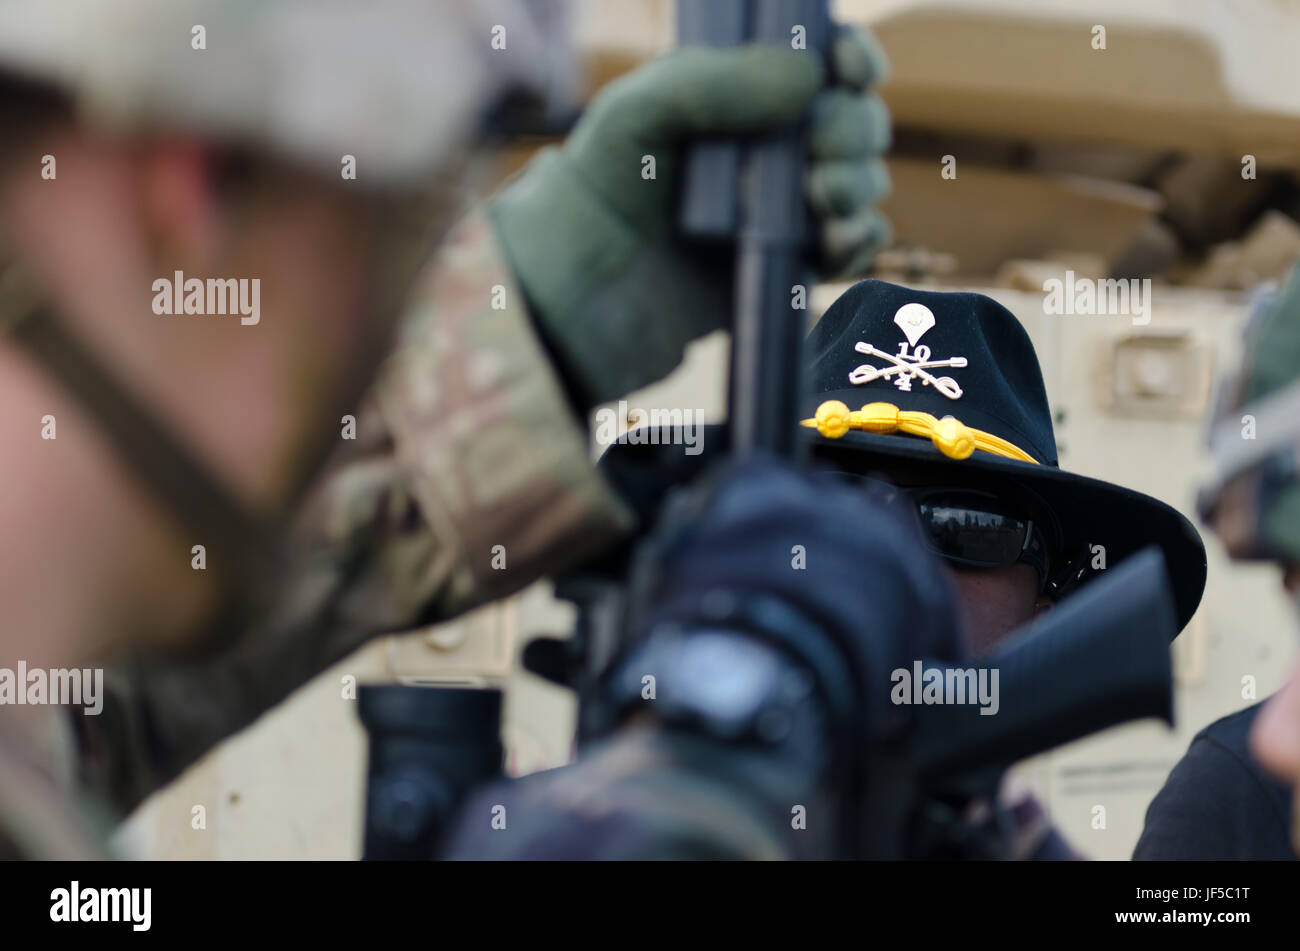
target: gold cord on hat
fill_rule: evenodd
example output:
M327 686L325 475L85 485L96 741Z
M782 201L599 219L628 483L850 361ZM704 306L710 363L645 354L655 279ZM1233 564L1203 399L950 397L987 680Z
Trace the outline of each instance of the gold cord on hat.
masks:
M850 411L846 404L837 399L820 403L814 418L801 420L801 425L817 429L821 435L834 439L840 438L851 429L883 434L900 432L929 438L945 456L958 460L967 458L977 449L996 455L1034 464L1039 462L1014 444L998 436L965 425L951 415L939 418L925 412L901 410L892 403L874 402L863 406L860 410Z

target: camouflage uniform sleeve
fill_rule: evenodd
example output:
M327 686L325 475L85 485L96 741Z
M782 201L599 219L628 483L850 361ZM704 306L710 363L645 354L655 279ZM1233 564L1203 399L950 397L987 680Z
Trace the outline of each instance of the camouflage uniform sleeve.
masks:
M543 574L595 552L631 525L631 516L590 465L585 426L576 425L575 412L532 325L520 291L496 248L487 219L479 214L466 221L444 249L441 266L418 298L379 391L379 403L395 441L403 481L419 508L437 548L424 579L413 590L420 604L436 607L432 617L444 618L516 590Z
M630 527L631 515L589 463L586 434L532 325L523 299L500 255L485 217L475 214L458 226L417 285L397 348L382 372L369 407L358 415L356 441L348 441L303 512L297 539L302 553L273 617L242 636L234 650L200 665L124 662L106 678L107 705L99 717L76 716L84 780L123 811L132 807L223 739L247 725L317 673L346 656L371 637L449 618L589 557Z

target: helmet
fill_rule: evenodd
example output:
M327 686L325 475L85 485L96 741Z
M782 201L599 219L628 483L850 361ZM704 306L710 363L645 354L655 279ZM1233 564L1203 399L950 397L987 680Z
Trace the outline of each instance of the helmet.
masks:
M1199 505L1202 518L1216 529L1232 557L1300 563L1300 264L1296 265L1282 289L1269 288L1259 295L1245 333L1241 371L1222 386L1209 440L1215 469L1212 479L1201 491Z
M516 0L368 0L226 0L220 3L181 0L0 0L0 72L57 88L69 97L82 120L112 131L176 129L255 146L337 175L343 154L358 158L358 183L391 183L417 179L447 160L476 130L483 114L514 94L542 95L548 82L547 61L533 16Z

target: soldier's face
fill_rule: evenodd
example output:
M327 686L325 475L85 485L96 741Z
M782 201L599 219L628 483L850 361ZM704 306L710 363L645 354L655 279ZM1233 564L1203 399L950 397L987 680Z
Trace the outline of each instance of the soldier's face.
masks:
M975 568L943 562L959 594L959 607L972 649L977 655L986 652L1007 635L1050 607L1050 602L1038 597L1038 578L1035 569L1028 564L1020 563L1000 568Z
M1011 633L1052 606L1050 600L1039 596L1039 580L1036 569L1029 564L1018 563L1003 567L973 567L940 558L940 563L951 579L959 599L958 609L966 631L970 648L978 655L986 652ZM942 483L952 476L922 467L910 466L901 462L882 465L877 471L880 476L896 485L907 487L920 487ZM982 485L984 490L997 496L996 485Z
M258 513L283 511L306 445L320 432L342 433L333 399L356 374L357 353L374 348L376 285L383 263L374 235L381 223L360 200L345 192L271 170L245 193L228 192L203 146L187 142L131 143L103 140L70 125L52 130L31 149L59 156L57 188L18 161L0 170L0 228L68 331L133 397L151 410L167 433L240 502ZM16 348L0 340L0 401L57 419L57 439L4 473L0 525L69 527L69 531L31 546L20 536L9 553L27 552L0 586L9 603L32 602L19 616L46 645L77 641L111 626L139 641L168 642L197 626L223 597L217 570L194 570L191 528L151 492L62 383ZM102 599L57 599L44 581L74 570L87 576L67 579L67 590L102 592ZM26 445L31 433L22 414L5 414L0 435L10 445Z

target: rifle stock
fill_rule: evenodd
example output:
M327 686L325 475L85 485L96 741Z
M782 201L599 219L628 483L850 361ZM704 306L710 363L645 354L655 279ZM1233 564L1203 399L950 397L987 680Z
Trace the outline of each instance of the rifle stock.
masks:
M941 786L961 785L964 779L1004 769L1015 762L1114 725L1151 716L1173 723L1172 671L1169 644L1177 627L1163 555L1154 545L1129 558L1083 588L979 662L982 667L999 670L999 709L996 715L982 716L976 706L951 704L919 707L912 751L921 780Z

